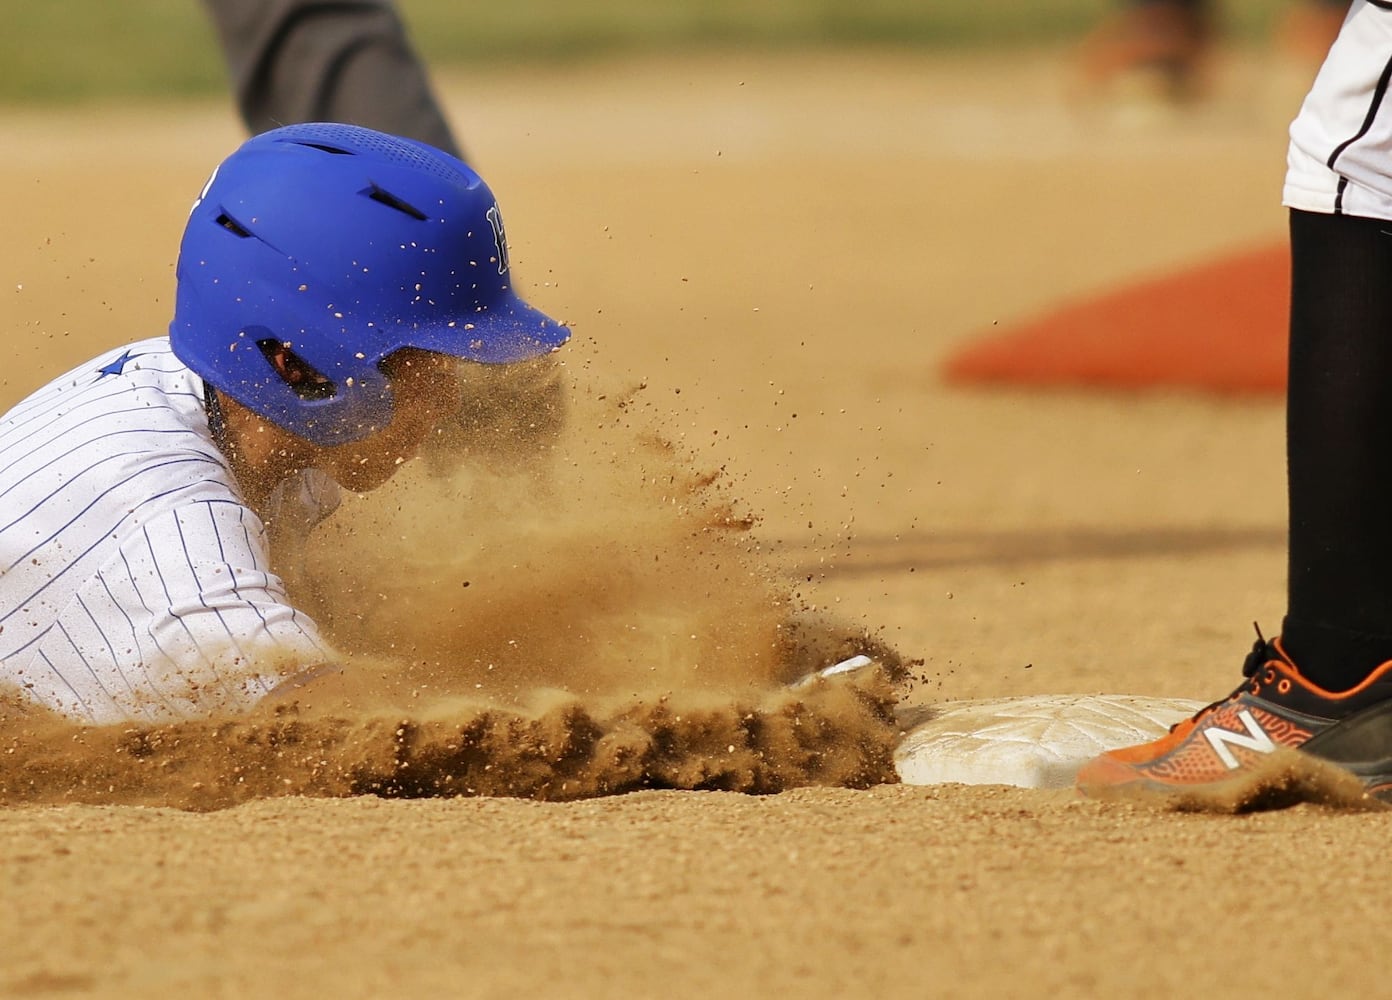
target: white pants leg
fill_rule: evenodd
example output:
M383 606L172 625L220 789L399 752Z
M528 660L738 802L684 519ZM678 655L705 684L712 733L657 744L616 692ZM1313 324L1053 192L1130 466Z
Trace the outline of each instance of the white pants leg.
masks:
M1355 0L1336 39L1291 128L1283 203L1290 208L1328 214L1344 214L1392 220L1392 92L1392 0Z

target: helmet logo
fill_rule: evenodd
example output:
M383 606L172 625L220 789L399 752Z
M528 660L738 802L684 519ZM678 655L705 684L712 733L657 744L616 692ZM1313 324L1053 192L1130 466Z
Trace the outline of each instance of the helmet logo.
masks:
M502 275L506 273L509 267L509 263L507 243L501 215L496 203L486 211L486 216L493 231L497 253L498 274Z

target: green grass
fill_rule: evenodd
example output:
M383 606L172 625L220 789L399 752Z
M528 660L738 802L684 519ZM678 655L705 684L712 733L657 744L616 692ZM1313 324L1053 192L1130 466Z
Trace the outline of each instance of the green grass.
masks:
M0 101L58 100L105 96L181 95L214 91L226 83L211 27L196 0L20 0L7 6L5 31L0 34Z
M924 47L1000 46L1063 41L1080 36L1109 6L1110 0L501 0L399 0L414 38L432 67L586 58L626 52L726 47L777 49L857 45ZM224 70L212 31L198 0L16 0L8 5L6 29L0 36L0 102L69 101L95 98L176 97L217 93L225 86ZM1220 8L1235 33L1247 36L1263 30L1282 0L1230 0Z
M1105 7L1105 0L909 0L604 0L569 3L564 0L513 0L505 5L467 4L468 14L440 0L407 0L403 6L424 52L436 62L460 58L585 56L610 51L721 45L772 47L874 43L902 45L940 45L983 44L1066 37L1086 28Z

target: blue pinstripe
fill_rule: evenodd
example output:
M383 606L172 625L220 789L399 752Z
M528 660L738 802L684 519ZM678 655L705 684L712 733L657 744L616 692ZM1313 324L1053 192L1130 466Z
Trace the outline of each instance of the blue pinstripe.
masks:
M288 603L279 580L269 572L264 525L247 507L208 428L200 382L170 354L166 338L153 338L82 366L51 382L0 418L0 683L8 682L51 709L88 722L169 719L222 710L242 710L276 683L282 671L317 665L332 657L311 620Z
M27 596L21 603L21 607L38 596L48 586L73 569L78 565L74 562L68 564L54 576L42 587ZM17 558L2 572L7 573L35 553L40 548L55 538L61 531L52 535ZM86 555L95 550L102 544L105 536L117 531L130 517L135 511L130 511L110 529L103 533L103 539L93 543L81 555ZM181 486L157 495L151 499L149 503L164 499L174 494L185 491L187 487ZM18 606L11 611L0 615L0 624L4 623L10 616L19 610ZM65 529L70 527L78 520L74 518L62 526ZM82 511L83 514L94 505L95 501ZM124 481L119 485L126 485L134 476ZM14 525L0 525L0 530Z

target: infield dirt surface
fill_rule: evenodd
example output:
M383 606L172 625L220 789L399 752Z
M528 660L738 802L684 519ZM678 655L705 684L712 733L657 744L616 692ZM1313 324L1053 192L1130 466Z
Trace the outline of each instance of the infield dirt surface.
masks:
M1281 237L1284 129L1301 96L1300 71L1268 56L1233 55L1211 103L1179 115L1133 104L1083 108L1067 101L1060 58L1043 55L732 57L441 76L440 87L464 145L501 200L523 294L575 328L567 372L592 397L642 385L643 414L696 470L723 468L727 496L760 517L745 551L773 580L796 581L801 599L921 661L905 701L1091 691L1216 699L1235 684L1254 618L1276 631L1284 595L1283 415L1279 403L1169 393L1109 394L944 387L938 365L970 336L1056 305ZM208 811L139 805L139 792L111 787L108 804L21 804L0 807L0 995L405 996L1168 996L1198 988L1236 996L1372 994L1386 980L1378 936L1392 882L1385 858L1392 817L1309 806L1239 816L1161 812L1011 788L804 788L772 795L657 790L564 803L511 798L268 797ZM172 306L173 258L188 206L211 168L242 136L225 104L0 112L5 223L0 250L0 408L104 348L163 332ZM587 454L601 482L628 469L613 426ZM721 622L742 618L712 576L703 592ZM514 544L543 564L546 534Z

